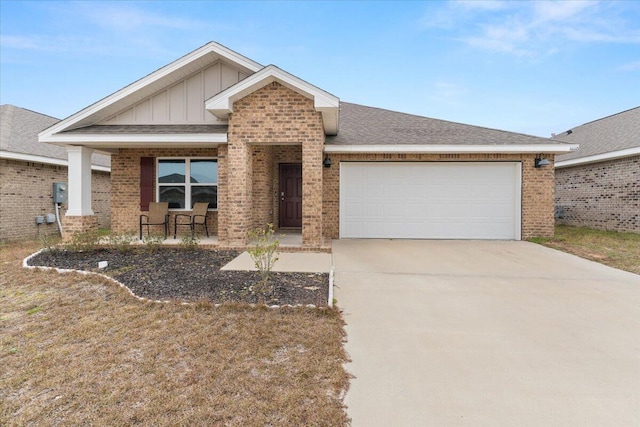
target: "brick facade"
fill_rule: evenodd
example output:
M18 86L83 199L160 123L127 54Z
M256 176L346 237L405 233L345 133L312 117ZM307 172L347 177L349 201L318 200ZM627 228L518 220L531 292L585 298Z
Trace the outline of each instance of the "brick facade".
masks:
M35 220L36 216L55 214L55 207L53 203L52 186L53 182L68 182L67 167L14 160L1 159L0 164L0 228L0 240L5 241L29 240L38 238L38 233L59 234L57 223L43 224L38 227ZM92 206L99 228L110 228L110 178L108 172L92 171ZM63 219L66 211L66 204L62 204L60 214Z
M211 233L217 232L219 244L223 247L241 247L247 245L247 232L271 222L279 228L279 165L285 163L301 163L303 188L302 227L303 246L307 248L320 248L324 239L339 238L339 165L341 161L513 161L522 163L522 238L553 235L554 189L554 167L534 168L534 154L331 154L332 168L323 168L324 130L320 113L315 110L313 101L279 84L274 82L235 102L233 112L229 117L228 144L210 148L120 149L118 154L112 155L111 196L112 207L111 216L112 230L117 233L137 233L140 210L140 157L218 157L218 211L210 213L208 226ZM553 160L553 155L545 155L548 159Z
M556 174L555 203L564 214L564 218L558 219L558 223L607 230L624 231L640 233L640 156L636 156L601 162L557 169Z
M220 215L226 217L228 222L226 239L222 243L234 246L244 246L247 241L247 233L253 228L265 225L265 222L275 222L277 212L274 194L277 189L276 173L278 165L284 157L298 157L288 146L294 146L301 154L303 180L302 237L304 246L320 246L322 242L322 160L324 132L320 113L315 110L313 101L277 83L273 82L234 103L233 113L229 116L228 145L228 186L224 191L233 196L233 201L221 207Z
M117 232L137 230L139 211L139 169L140 157L169 157L218 156L219 167L218 186L218 202L220 210L210 215L209 231L218 230L218 239L222 246L242 246L246 244L246 236L249 230L272 223L278 228L279 208L278 188L279 184L278 166L282 163L303 163L303 158L311 157L320 167L321 178L316 178L315 185L321 183L322 193L302 193L307 205L321 214L321 220L314 220L314 216L304 212L310 220L303 223L303 240L307 228L309 234L321 236L313 241L307 234L306 247L321 246L323 239L339 238L339 162L345 161L522 161L522 238L553 235L553 216L554 170L550 167L535 169L534 164L535 155L519 155L497 154L489 155L435 154L331 154L332 168L322 168L322 150L319 156L305 156L300 145L246 145L234 162L228 162L227 147L223 145L216 149L136 149L120 150L120 154L112 156L112 180L114 208L112 214L112 229ZM238 195L243 189L244 204L238 201ZM549 159L553 159L553 155L544 155ZM306 176L303 169L303 183Z
M74 234L79 233L83 234L86 233L94 233L94 236L97 236L98 224L98 218L95 214L91 216L66 216L62 217L63 242L68 242L72 241Z
M140 157L218 157L219 179L218 184L220 188L220 169L225 170L225 159L218 156L219 149L215 148L183 148L159 149L155 148L133 149L120 149L118 153L111 156L111 187L112 193L111 198L112 202L111 209L111 228L114 233L127 233L133 235L137 235L139 227L139 216L143 213L140 209ZM218 228L217 217L217 212L211 211L208 216L207 223L210 233L215 234ZM170 211L171 234L173 230L174 218L175 213L184 213L184 211ZM163 232L162 226L152 226L151 229L158 233Z
M534 164L534 159L537 155L481 154L476 155L470 154L331 154L332 166L323 170L323 201L322 208L324 237L330 239L339 238L339 162L344 161L435 161L442 162L451 161L455 162L466 161L515 161L522 162L522 222L521 227L523 239L539 236L553 237L553 213L554 171L552 167L541 168L535 169ZM553 160L553 155L544 155L548 159Z

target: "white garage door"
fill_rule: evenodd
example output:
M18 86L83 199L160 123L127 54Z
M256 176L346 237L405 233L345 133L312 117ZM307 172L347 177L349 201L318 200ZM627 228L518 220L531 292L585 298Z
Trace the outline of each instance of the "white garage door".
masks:
M340 167L340 238L486 239L520 239L521 197L521 166L518 162L341 162Z

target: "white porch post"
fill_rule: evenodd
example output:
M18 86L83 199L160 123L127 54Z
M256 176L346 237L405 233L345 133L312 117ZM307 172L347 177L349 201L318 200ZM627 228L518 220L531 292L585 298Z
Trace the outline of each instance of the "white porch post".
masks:
M91 202L92 190L91 157L93 150L89 148L80 146L67 146L68 160L68 209L65 216L89 216L94 215Z

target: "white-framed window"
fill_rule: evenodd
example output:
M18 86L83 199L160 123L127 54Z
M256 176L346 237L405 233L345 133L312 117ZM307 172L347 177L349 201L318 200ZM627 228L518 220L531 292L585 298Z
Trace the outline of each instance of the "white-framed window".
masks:
M169 202L169 209L178 210L191 210L195 202L209 202L209 210L217 210L217 192L218 170L217 158L206 158L194 157L192 158L158 158L156 168L156 200L163 202Z

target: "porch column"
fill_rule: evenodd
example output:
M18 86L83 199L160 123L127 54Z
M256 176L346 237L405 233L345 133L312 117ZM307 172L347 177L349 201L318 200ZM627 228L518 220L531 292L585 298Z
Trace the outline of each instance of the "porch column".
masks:
M97 232L98 226L98 218L94 213L91 206L92 189L91 182L91 155L93 150L87 147L75 146L67 147L68 159L68 176L67 211L65 215L62 219L63 231L62 236L64 241L70 241L75 233L93 233Z
M246 246L248 239L248 234L252 224L252 148L246 142L238 140L230 134L227 155L227 190L225 204L218 216L225 215L226 227L227 244L231 246Z
M220 145L218 148L218 182L217 195L218 217L217 221L218 227L217 233L219 245L220 244L224 246L228 245L229 238L228 237L229 218L230 212L228 202L228 194L229 190L228 177L228 149L227 145Z
M323 167L322 163L323 159L323 139L311 139L302 144L302 185L303 189L302 210L302 240L303 246L310 247L318 247L322 245L322 224L323 220L322 215L323 208L322 204L323 192Z
M89 216L94 215L91 205L92 187L91 161L92 149L80 146L67 147L68 159L68 208L65 216Z

